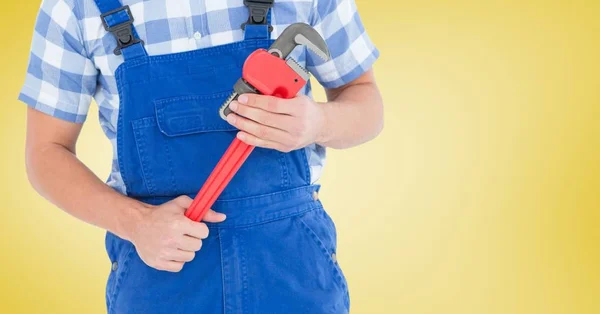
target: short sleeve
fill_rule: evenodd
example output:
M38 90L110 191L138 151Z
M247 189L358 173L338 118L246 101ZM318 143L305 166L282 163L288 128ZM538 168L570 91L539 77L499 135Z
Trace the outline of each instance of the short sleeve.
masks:
M351 82L370 69L379 56L379 51L372 42L363 25L354 0L314 0L314 5L310 23L326 40L331 54L331 60L325 62L315 55L309 52L307 56L307 68L325 88L336 88Z
M18 98L29 106L50 115L70 122L81 123L85 121L97 83L97 70L87 54L80 24L77 19L76 8L73 0L43 0L35 24L25 81Z

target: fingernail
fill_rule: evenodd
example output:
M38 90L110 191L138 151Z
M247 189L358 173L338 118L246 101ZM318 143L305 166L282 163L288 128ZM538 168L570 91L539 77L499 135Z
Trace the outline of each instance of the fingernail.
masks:
M238 138L243 141L245 138L245 137L242 132L238 132L237 135Z
M227 122L231 124L235 124L236 120L235 114L228 114L226 118Z
M229 108L233 111L237 110L238 106L238 103L235 101L234 101L230 103Z
M238 97L238 101L242 104L246 104L248 100L248 96L244 95L242 95Z

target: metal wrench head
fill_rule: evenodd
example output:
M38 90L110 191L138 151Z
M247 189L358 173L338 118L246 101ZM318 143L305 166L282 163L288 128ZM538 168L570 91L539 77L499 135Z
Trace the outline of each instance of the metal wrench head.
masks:
M276 55L282 59L286 59L296 46L304 45L318 56L325 61L330 60L330 54L326 42L316 30L310 25L303 23L296 23L287 27L270 47L269 52Z

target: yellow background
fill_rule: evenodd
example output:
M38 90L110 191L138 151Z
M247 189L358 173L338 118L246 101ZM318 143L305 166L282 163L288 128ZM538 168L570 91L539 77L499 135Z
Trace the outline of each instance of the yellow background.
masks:
M339 235L339 259L350 283L353 313L462 313L524 313L600 313L600 9L599 1L377 1L357 0L359 9L371 36L383 54L375 69L386 104L385 131L374 142L346 151L330 151L321 198L337 224ZM75 220L43 200L28 186L23 163L25 106L15 101L24 76L33 23L40 0L4 1L1 6L0 37L2 48L0 74L0 200L0 313L104 313L104 285L110 266L103 248L103 232ZM102 178L106 178L110 165L110 147L99 127L94 106L79 143L80 157Z

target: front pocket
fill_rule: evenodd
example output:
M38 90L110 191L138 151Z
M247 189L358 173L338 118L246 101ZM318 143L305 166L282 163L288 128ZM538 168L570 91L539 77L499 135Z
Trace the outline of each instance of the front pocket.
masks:
M141 173L148 195L155 196L171 196L177 194L191 194L197 192L199 188L231 141L235 136L235 128L219 117L218 110L221 103L228 97L229 93L219 93L210 95L198 96L183 96L161 99L154 101L155 115L131 121L132 128L140 164Z
M155 100L153 104L156 115L130 121L140 166L138 175L142 178L146 190L143 194L150 196L172 196L197 193L235 137L238 130L219 116L218 109L230 93L218 93L205 96L181 96ZM275 192L288 186L291 182L288 164L291 157L275 150L260 148L256 148L222 193L221 199L244 197Z
M321 209L317 208L306 213L240 230L235 230L235 240L236 246L233 250L226 246L227 251L233 251L237 254L230 256L225 255L223 258L234 263L240 263L248 287L252 287L248 292L252 301L251 307L253 313L320 313L339 314L348 312L348 288L341 271L331 258L331 252L327 249L328 245L312 229L322 229L325 225L314 225L312 218L320 213Z
M336 257L337 252L336 233L333 223L323 208L321 207L316 209L298 217L297 220L302 230L313 240L314 244L331 269L333 278L339 285L345 289L347 288L347 283L345 277Z

